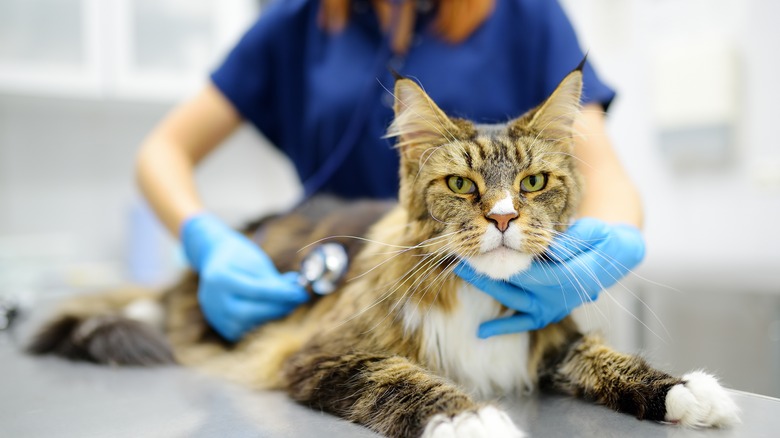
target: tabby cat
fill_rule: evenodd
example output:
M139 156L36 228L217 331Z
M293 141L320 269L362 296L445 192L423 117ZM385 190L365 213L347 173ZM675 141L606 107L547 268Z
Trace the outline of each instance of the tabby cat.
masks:
M153 364L177 362L228 378L256 389L283 389L297 402L337 415L390 437L470 436L517 437L524 435L491 400L504 395L522 394L538 386L591 400L640 418L698 427L726 426L738 421L736 405L712 376L697 371L678 378L652 368L640 358L613 351L595 336L581 334L571 317L537 331L477 339L478 324L507 314L507 309L451 272L462 259L489 277L503 279L526 268L533 259L541 257L557 232L563 232L577 210L581 184L572 155L573 125L580 106L582 68L569 73L543 104L507 124L481 125L446 116L415 82L400 77L395 83L395 118L389 130L401 154L399 203L344 203L330 199L315 199L288 215L266 218L245 231L273 258L280 271L296 270L310 243L323 239L342 242L350 250L352 265L338 292L301 307L287 318L260 327L230 346L207 327L197 305L197 275L189 274L178 285L160 295L136 290L85 298L67 304L55 319L39 332L29 351L110 364Z

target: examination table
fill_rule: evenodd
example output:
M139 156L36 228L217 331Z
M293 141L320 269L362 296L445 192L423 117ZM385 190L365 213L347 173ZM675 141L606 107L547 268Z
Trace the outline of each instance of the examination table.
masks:
M328 414L314 411L294 403L278 392L256 392L180 367L168 367L152 369L106 367L83 363L74 363L52 357L30 357L20 352L12 333L0 332L0 437L16 438L51 437L63 438L118 437L136 438L155 437L335 437L344 438L377 436L364 428L347 422ZM742 437L780 437L780 400L741 392L733 391L733 396L742 410L742 424L726 430L688 430L636 419L593 404L563 396L535 395L523 400L503 402L504 406L519 426L533 437Z

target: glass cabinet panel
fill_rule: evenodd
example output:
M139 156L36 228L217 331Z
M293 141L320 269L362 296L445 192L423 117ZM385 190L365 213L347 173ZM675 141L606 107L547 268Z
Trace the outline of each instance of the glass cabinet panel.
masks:
M100 89L97 31L98 22L95 7L97 0L1 0L0 5L0 90L5 90L40 93L70 94L75 93L95 93Z
M25 93L139 100L176 100L195 91L206 82L209 73L241 34L255 20L259 7L257 0L0 0L0 92Z
M201 71L206 67L215 49L214 38L216 26L214 18L218 3L211 0L135 0L131 7L133 59L136 67L140 70L159 70L173 72Z
M87 61L84 44L84 20L81 0L2 0L0 4L0 59L3 63L42 66L61 66L80 67Z
M205 83L209 73L224 54L227 28L239 33L253 20L257 12L257 3L253 0L116 0L118 8L114 37L118 50L114 53L116 73L113 92L120 97L135 99L174 99L193 92Z

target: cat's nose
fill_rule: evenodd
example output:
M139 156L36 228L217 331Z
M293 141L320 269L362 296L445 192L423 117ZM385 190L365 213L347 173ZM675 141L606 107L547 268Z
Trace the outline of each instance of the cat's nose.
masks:
M516 212L500 214L490 214L486 218L495 223L497 228L502 232L506 231L509 225L510 221L518 217L518 215Z

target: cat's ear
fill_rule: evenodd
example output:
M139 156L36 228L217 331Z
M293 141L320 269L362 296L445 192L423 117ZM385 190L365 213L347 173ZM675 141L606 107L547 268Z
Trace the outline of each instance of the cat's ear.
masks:
M532 132L550 139L562 139L571 137L574 133L574 122L580 114L581 106L580 102L582 90L583 78L582 68L584 64L584 59L581 64L564 78L550 96L540 105L519 118L509 122L510 131L515 130L519 132Z
M417 158L424 150L449 140L454 140L460 136L460 129L433 101L414 81L401 77L397 77L394 90L395 98L394 110L396 115L388 130L386 137L397 137L397 146L405 158Z

